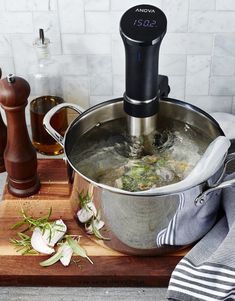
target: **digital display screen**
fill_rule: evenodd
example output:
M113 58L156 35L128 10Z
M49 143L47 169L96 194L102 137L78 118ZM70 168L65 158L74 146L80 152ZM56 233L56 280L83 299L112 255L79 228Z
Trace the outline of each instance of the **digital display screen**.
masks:
M154 28L158 27L157 24L156 20L144 19L135 19L133 25L134 26L141 27Z

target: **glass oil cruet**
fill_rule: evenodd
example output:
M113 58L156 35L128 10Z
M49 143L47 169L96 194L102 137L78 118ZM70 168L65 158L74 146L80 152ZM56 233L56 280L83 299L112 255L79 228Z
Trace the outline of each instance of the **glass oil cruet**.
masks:
M62 87L62 78L59 63L51 58L50 51L50 40L44 37L44 30L39 28L39 38L35 39L34 46L38 60L30 66L29 77L28 77L31 88L31 95L34 97L30 104L30 115L32 134L32 142L37 151L43 154L50 155L57 155L63 152L63 149L60 144L55 141L46 131L43 126L43 119L45 115L50 109L59 104L64 102ZM65 109L63 109L54 116L51 122L54 128L63 135L67 127L67 113Z

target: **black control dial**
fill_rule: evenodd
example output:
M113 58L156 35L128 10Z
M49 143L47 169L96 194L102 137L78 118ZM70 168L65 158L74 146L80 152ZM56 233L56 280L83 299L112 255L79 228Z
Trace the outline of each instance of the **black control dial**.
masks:
M149 5L139 5L132 8L125 12L121 19L120 24L120 28L121 34L127 38L131 42L139 44L152 45L156 43L163 38L166 31L167 24L167 20L165 14L161 10L156 7Z

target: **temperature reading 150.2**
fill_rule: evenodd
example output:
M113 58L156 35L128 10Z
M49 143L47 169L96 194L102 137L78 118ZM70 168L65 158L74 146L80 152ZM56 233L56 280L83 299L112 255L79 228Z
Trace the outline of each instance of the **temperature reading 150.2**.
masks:
M141 19L136 19L133 24L134 26L143 27L149 27L154 28L152 27L157 27L157 23L156 20L152 20L146 19L147 20Z

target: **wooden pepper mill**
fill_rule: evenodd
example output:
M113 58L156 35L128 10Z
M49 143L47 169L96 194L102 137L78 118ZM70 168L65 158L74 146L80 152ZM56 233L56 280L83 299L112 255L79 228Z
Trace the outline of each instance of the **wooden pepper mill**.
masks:
M7 130L2 118L1 113L0 114L0 173L5 171L4 156L4 152L6 147L7 137ZM2 75L1 67L0 70L0 80Z
M8 173L8 188L10 193L16 196L21 197L29 196L37 192L41 186L37 172L37 159L36 152L32 144L28 134L25 117L25 108L27 104L27 100L30 93L30 87L27 81L22 78L10 74L8 77L0 81L0 102L3 109L5 110L7 122L7 145L4 154L4 158L6 170Z

